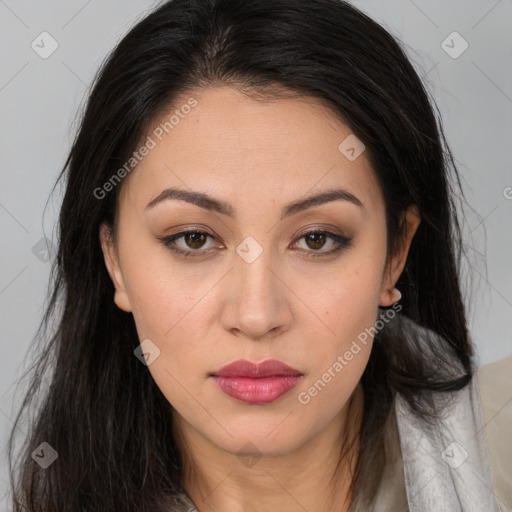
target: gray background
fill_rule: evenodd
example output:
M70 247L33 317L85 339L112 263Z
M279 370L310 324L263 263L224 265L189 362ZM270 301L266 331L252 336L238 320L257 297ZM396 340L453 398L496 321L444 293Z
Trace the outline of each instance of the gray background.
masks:
M0 68L0 139L2 143L0 174L0 225L2 237L0 264L1 357L0 362L0 510L5 510L8 496L5 441L12 424L14 387L43 311L50 266L39 249L43 236L54 239L56 217L61 196L59 188L48 203L43 223L42 215L56 177L63 165L77 126L77 112L82 106L90 83L102 60L129 28L158 3L153 1L117 0L30 1L0 0L0 38L2 60ZM511 234L512 202L511 144L512 140L512 77L510 24L512 20L512 0L494 0L364 0L352 2L401 39L419 74L423 76L442 113L447 137L458 163L469 205L465 209L464 235L470 263L466 265L470 328L477 347L480 364L491 362L512 353L512 345L508 321L512 314ZM58 42L58 49L49 57L43 60L30 45L44 30ZM441 45L454 31L460 33L469 46L458 58L452 58ZM445 44L452 46L451 53L460 51L462 41L450 36Z

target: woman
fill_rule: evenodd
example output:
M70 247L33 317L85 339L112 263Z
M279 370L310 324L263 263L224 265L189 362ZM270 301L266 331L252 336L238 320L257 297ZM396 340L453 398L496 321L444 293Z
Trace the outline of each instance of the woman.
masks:
M11 464L15 511L230 511L497 511L510 504L510 476L502 469L510 441L496 450L496 435L504 434L505 414L488 419L503 393L490 394L491 384L479 385L459 282L461 236L455 206L458 173L424 87L397 42L381 27L349 4L337 0L176 0L165 3L135 26L110 55L95 82L79 131L61 177L66 178L53 292L40 334L59 305L58 324L41 353L21 415L47 376L49 384L17 467ZM508 359L491 373L499 378L511 366Z

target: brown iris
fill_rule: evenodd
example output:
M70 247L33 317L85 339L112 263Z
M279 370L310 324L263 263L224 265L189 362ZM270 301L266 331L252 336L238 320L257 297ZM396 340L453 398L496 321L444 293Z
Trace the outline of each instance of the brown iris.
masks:
M305 238L306 242L311 249L318 249L322 248L325 243L326 235L322 233L311 233L305 236ZM312 245L309 243L312 242Z
M200 249L206 240L208 235L207 235L203 233L196 232L192 232L184 235L184 239L186 243L190 248L195 249Z

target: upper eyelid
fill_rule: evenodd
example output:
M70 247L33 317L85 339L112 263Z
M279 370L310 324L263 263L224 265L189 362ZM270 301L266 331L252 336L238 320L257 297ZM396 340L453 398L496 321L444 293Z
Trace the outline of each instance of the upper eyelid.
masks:
M216 236L205 230L201 228L193 229L186 229L161 238L170 238L174 237L178 238L186 235L192 233L197 233L206 235L212 238L217 238ZM339 237L350 238L343 235L335 233L326 228L310 228L296 237L300 238L311 233L324 233L330 235L341 236Z

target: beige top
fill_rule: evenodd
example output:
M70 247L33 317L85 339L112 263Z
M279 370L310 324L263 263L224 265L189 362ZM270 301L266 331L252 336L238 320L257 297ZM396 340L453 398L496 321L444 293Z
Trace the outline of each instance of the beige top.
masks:
M371 512L512 512L512 355L494 363L482 366L478 370L475 378L463 389L452 394L456 399L454 405L449 408L441 428L428 429L413 416L402 398L397 396L395 411L397 424L396 436L399 441L399 455L385 466L378 492L374 497ZM184 492L177 498L175 512L198 512Z
M512 508L512 355L497 362L480 367L478 375L481 405L485 422L485 431L491 466L494 493L497 497L501 512L510 512Z

